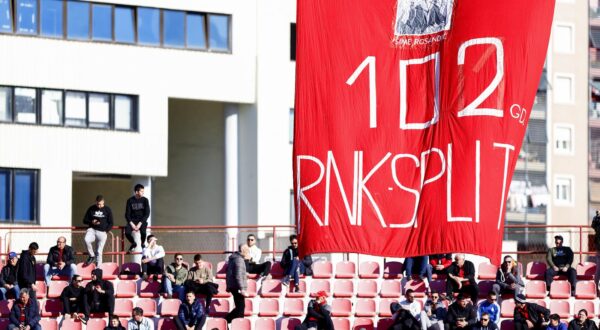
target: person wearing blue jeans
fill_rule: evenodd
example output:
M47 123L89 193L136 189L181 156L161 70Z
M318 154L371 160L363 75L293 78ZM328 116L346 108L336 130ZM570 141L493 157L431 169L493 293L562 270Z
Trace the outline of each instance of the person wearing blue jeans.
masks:
M165 278L163 278L164 291L167 295L168 298L172 298L175 291L178 295L178 298L183 301L185 301L185 288L184 284L188 276L188 271L187 267L183 263L183 255L178 253L174 257L174 262L166 267Z
M404 267L407 279L410 280L413 274L416 273L420 279L428 278L427 279L430 283L432 280L432 268L429 262L429 256L420 256L418 257L410 257L405 259Z
M47 262L44 266L45 284L49 287L52 276L57 275L67 276L69 281L70 281L77 272L77 268L75 263L73 247L66 245L66 238L62 236L57 239L57 245L50 248L47 259Z
M282 284L288 286L290 283L290 279L293 277L295 289L295 292L299 292L299 276L305 272L305 266L302 260L299 259L298 254L298 244L297 235L290 235L290 241L291 245L284 251L281 262L281 266L283 267L285 276L282 281Z
M18 256L16 252L10 252L8 256L9 258L7 265L3 267L0 276L0 286L1 300L7 300L8 298L7 293L12 292L14 295L14 299L18 299L20 291L19 286L17 280L17 268Z

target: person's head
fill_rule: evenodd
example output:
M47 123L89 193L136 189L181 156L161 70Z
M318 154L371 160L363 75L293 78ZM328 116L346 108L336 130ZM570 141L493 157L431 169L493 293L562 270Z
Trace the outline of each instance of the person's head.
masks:
M194 292L192 291L187 291L185 297L186 301L188 304L192 304L195 301L196 297Z
M290 238L290 243L293 248L297 248L298 246L298 242L297 235L291 235Z
M97 195L95 200L97 208L103 208L105 203L103 195Z
M22 304L26 304L28 301L30 296L29 293L29 289L24 288L20 290L19 295L19 300Z
M586 309L580 309L578 313L578 319L582 322L588 319L588 313Z
M556 235L554 238L556 247L560 247L562 246L564 241L563 236L559 235Z
M323 291L318 291L316 301L320 304L326 304L327 292Z
M410 289L408 289L407 291L406 289L405 296L406 300L411 303L414 301L414 290Z
M132 317L135 321L140 322L142 321L143 317L143 309L139 307L135 307L132 311Z
M456 263L459 267L462 267L464 265L465 259L465 255L459 253L454 256L454 259Z
M113 327L119 327L120 323L120 320L118 316L114 316L114 315L110 317L110 326Z
M255 245L256 243L256 238L254 234L249 234L247 237L247 243L249 247L251 247Z
M144 186L141 184L136 184L134 188L135 197L138 198L139 198L143 197L144 193Z
M16 252L10 252L8 256L9 260L9 263L15 267L18 261L18 256Z
M174 256L174 261L177 266L181 266L183 263L183 255L180 253L176 253Z
M463 308L465 308L466 307L468 303L468 299L462 294L459 294L456 299L457 304Z
M526 299L524 295L522 294L519 294L515 295L515 305L520 308L524 308L523 307L526 303Z
M203 262L202 260L202 256L201 254L198 254L194 255L194 264L198 267L200 267L201 266Z
M600 215L600 211L598 210L596 210L596 214L597 216Z
M549 318L550 320L550 325L554 326L558 326L560 322L560 317L559 315L555 313L556 314L551 314Z
M437 303L439 300L440 296L438 291L434 290L432 290L430 294L430 298L433 303Z
M83 278L79 275L74 275L72 278L71 282L73 287L77 288L81 287L82 279Z
M66 238L62 236L60 236L57 240L57 246L59 249L63 249L66 245Z
M483 326L487 326L489 324L490 320L490 314L486 312L483 312L481 315L481 320L480 318L481 323Z
M100 268L99 268L92 270L91 275L92 282L93 281L98 281L102 280L103 272L104 271Z
M494 291L490 291L487 296L487 301L490 303L496 303L497 301L497 295Z
M152 246L156 245L157 241L157 240L156 236L152 235L150 235L147 237L147 241L148 245Z
M30 253L30 254L35 255L37 252L39 248L39 246L36 242L32 242L31 244L30 242L28 249Z
M245 258L249 257L249 248L247 244L241 244L239 247L239 251L241 255Z

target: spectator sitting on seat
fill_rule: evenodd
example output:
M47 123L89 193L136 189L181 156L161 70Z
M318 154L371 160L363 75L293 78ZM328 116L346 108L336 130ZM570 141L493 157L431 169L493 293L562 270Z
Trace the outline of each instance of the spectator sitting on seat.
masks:
M497 302L497 295L494 291L490 291L487 296L486 300L479 303L477 311L478 315L478 320L482 320L481 319L484 313L487 314L493 323L499 323L500 319L500 307Z
M83 314L84 316L83 320L87 320L88 317L87 312L85 307L86 303L85 298L85 288L81 286L82 281L82 277L78 275L74 275L69 286L65 287L61 293L60 298L62 302L63 308L63 314L65 319L73 318L74 320L80 319L80 314Z
M194 257L194 266L189 270L187 278L184 285L185 287L185 291L192 291L198 294L206 295L206 309L209 310L213 295L218 294L218 285L213 282L213 274L211 268L207 267L200 254L196 254Z
M164 262L165 252L162 246L157 244L157 238L153 235L149 235L147 238L148 245L143 249L142 254L141 266L142 270L142 276L144 280L148 280L148 275L153 275L153 279L157 280L158 275L164 274Z
M447 275L448 266L449 268L452 263L452 254L436 254L434 255L430 255L429 258L429 262L432 267L432 273L434 274L446 276L444 275Z
M549 266L545 275L546 287L549 292L554 276L559 275L566 275L571 286L571 295L574 295L577 274L575 269L571 266L573 262L573 252L570 247L563 246L564 239L561 235L555 236L555 247L549 249L547 253L547 262Z
M408 329L417 330L420 328L421 324L419 320L421 311L421 306L418 302L414 300L414 292L411 288L405 291L405 299L399 303L391 303L390 310L392 313L392 327L389 329L398 330Z
M39 322L41 319L37 300L34 298L34 294L31 298L29 289L21 289L18 300L14 303L10 312L8 330L42 330Z
M148 199L144 196L144 186L140 184L136 184L134 188L134 195L127 200L126 204L125 219L126 217L125 236L131 245L128 251L130 253L134 252L137 247L137 244L132 234L136 231L139 231L142 250L144 249L146 240L147 218L148 219L150 215L150 207Z
M547 327L547 330L567 330L567 324L563 322L560 321L560 317L559 315L555 313L556 314L551 314L549 317L549 323Z
M113 218L111 209L105 205L104 197L102 195L98 195L95 200L95 204L94 204L88 208L84 216L83 223L89 226L87 230L84 238L89 256L85 263L87 265L94 263L98 265L102 263L102 254L107 238L107 233L113 228ZM93 245L94 241L96 244L96 249L94 250Z
M449 330L460 329L471 329L477 322L477 313L475 308L463 294L459 294L457 297L455 302L449 306L447 315L445 321L445 329Z
M184 294L185 290L185 282L188 276L188 271L187 267L183 262L183 254L177 253L174 257L174 262L166 267L165 277L164 277L162 282L163 286L163 290L167 293L167 298L173 298L173 290L178 294L178 298L183 301L185 300Z
M400 302L400 307L410 312L410 313L418 322L420 318L421 308L421 304L417 301L415 299L414 294L414 290L410 289L408 289L405 293L405 299Z
M318 291L316 299L309 301L307 308L307 314L302 324L296 326L294 330L306 330L310 329L329 330L333 330L334 328L333 322L331 318L331 307L327 303L327 293L324 291Z
M185 299L180 306L178 311L178 315L174 319L178 330L201 330L206 320L207 314L203 306L196 297L194 291L188 291L185 296Z
M234 302L234 309L228 313L226 317L227 322L231 323L233 319L244 317L245 305L245 298L247 295L246 291L247 285L247 276L244 259L242 255L247 253L248 246L244 244L239 247L239 251L233 252L228 259L228 264L226 276L226 291L232 293Z
M497 270L496 279L492 289L499 297L502 294L512 294L514 295L522 293L524 287L524 283L522 279L518 265L511 256L505 256L501 267Z
M449 298L452 298L454 292L462 293L468 295L472 302L476 302L478 297L479 290L475 278L475 268L472 262L465 260L465 254L455 254L455 260L448 269L448 274L446 291Z
M143 316L143 309L139 307L135 307L132 311L132 318L128 322L128 326L127 330L154 330L154 322L150 319Z
M12 292L16 300L19 296L20 289L17 280L17 267L18 257L16 252L10 252L8 255L8 261L6 265L2 268L0 275L0 292L2 296L0 300L8 300L8 292Z
M271 267L271 262L267 261L263 263L260 263L262 252L260 248L256 244L256 238L254 234L249 234L247 237L247 243L249 247L249 252L247 256L245 256L246 269L249 274L260 274L261 278L271 279L270 271Z
M514 330L525 330L530 329L541 330L546 328L546 323L549 319L550 311L543 307L534 303L527 303L524 294L519 294L515 296L514 323Z
M568 330L598 330L598 328L594 322L588 318L588 313L586 309L582 309L578 312L578 316L574 319L569 322L568 326Z
M109 318L109 322L108 326L105 327L104 330L125 330L125 328L121 325L120 320L118 316L113 316Z
M410 257L405 259L404 267L406 276L408 280L412 280L413 273L417 274L420 280L424 281L427 289L429 289L429 284L432 280L432 267L429 263L429 256L421 256L417 257Z
M299 259L298 252L298 242L297 235L290 235L290 241L291 245L285 250L282 256L281 265L284 270L284 277L281 284L288 286L290 283L290 279L293 277L295 289L295 292L299 292L299 276L304 273L305 269L304 263Z
M67 276L71 280L73 276L78 271L75 263L74 252L71 246L66 245L66 238L62 236L57 239L57 245L50 248L44 268L45 283L49 287L52 275L58 275Z
M113 284L109 281L102 279L103 273L102 269L99 268L92 271L92 280L86 285L85 290L86 311L86 315L90 315L92 313L108 313L111 317L114 313L115 297Z
M445 304L440 300L440 294L436 291L431 291L429 299L425 302L424 310L420 314L421 330L427 330L431 329L442 330L444 329L444 324L443 322L446 316L447 312L447 308Z
M17 264L17 279L18 285L20 289L33 289L34 291L37 289L35 285L36 279L36 260L35 255L39 248L38 244L35 241L29 244L28 250L23 250ZM35 294L32 296L35 297Z
M493 322L489 314L485 312L481 314L479 322L473 327L473 330L498 330L498 328L497 324Z

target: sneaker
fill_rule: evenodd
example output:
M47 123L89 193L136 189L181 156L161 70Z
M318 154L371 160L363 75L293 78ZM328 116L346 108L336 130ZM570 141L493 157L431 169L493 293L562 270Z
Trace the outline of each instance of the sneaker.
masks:
M142 275L142 279L145 281L149 280L148 279L148 274L147 273L143 273Z
M266 280L271 280L272 279L272 275L270 274L269 274L263 278Z
M282 281L282 284L286 286L289 286L290 282L290 278L289 276L285 276Z
M154 279L152 280L156 282L157 280L158 282L158 275L156 274L154 274L152 278Z
M86 265L90 265L92 263L96 262L96 258L91 256L89 256L86 261L85 263Z
M132 244L127 252L130 253L136 252L135 251L136 247L137 249L137 244L133 243L135 244Z
M301 292L300 289L299 285L296 285L294 288L294 292L298 293Z

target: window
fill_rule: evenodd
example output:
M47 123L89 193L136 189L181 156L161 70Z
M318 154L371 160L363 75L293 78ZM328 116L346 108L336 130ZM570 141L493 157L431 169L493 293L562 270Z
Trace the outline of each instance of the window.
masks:
M63 99L63 92L55 90L43 90L41 93L41 120L42 124L55 125L62 125Z
M92 39L100 41L111 41L113 37L112 36L112 27L113 23L112 12L112 8L110 5L94 4L92 6Z
M209 44L211 50L228 51L230 49L229 34L229 16L223 15L209 15Z
M12 26L12 18L11 1L9 0L0 0L0 32L11 32L13 31Z
M67 1L67 38L72 39L85 40L89 39L90 26L89 17L90 4L86 2L72 1Z
M38 196L38 175L39 171L35 170L13 169L0 168L0 221L9 222L15 222L26 223L37 222Z
M16 0L16 25L17 27L16 32L22 34L37 34L37 0Z
M290 225L296 225L296 219L295 221L296 216L295 211L295 200L294 191L292 190L290 190Z
M291 23L290 30L290 58L293 62L294 61L296 60L296 23Z
M12 121L12 89L8 87L0 87L0 121Z
M565 125L556 125L555 128L555 151L560 154L573 154L573 148L572 139L573 141L572 132L573 132L572 127Z
M559 75L557 74L555 78L555 85L553 90L555 94L554 93L555 102L560 103L574 103L573 84L573 77L569 75Z
M573 205L573 183L572 185L573 180L571 177L567 177L557 176L555 179L555 190L554 194L556 205Z
M115 41L125 43L135 43L135 24L134 9L126 7L115 7L115 12L114 16L115 24Z
M167 10L163 10L163 21L164 19L163 35L164 45L172 47L185 47L185 12Z
M573 29L574 31L574 26L570 24L557 24L554 28L553 34L554 38L554 50L558 53L574 53L574 36Z
M89 127L96 128L110 128L110 111L109 96L106 94L89 94Z
M117 95L115 97L114 106L115 116L114 114L115 122L115 129L120 130L131 130L135 129L134 122L135 118L134 117L133 105L133 101L131 97L127 96Z
M40 13L41 35L50 37L63 38L63 0L42 0L40 3Z
M206 49L205 15L200 14L194 14L188 13L186 17L187 21L186 26L186 34L187 38L186 43L188 48Z
M14 88L15 106L15 115L16 113L15 121L22 123L37 123L36 106L36 90L29 88Z
M289 111L289 142L290 144L294 142L294 112L295 112L294 108L291 108Z
M160 45L160 9L144 8L138 8L137 11L138 37L138 41L140 44L151 45Z
M86 101L86 94L82 92L67 92L65 99L65 124L69 126L86 126L87 122Z

